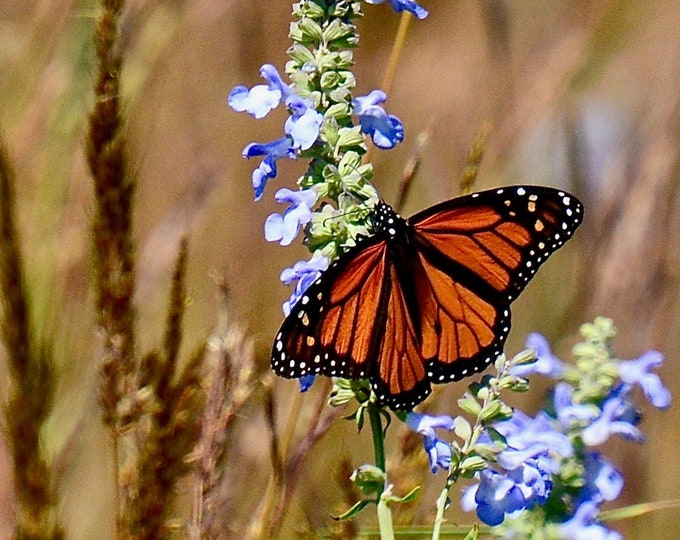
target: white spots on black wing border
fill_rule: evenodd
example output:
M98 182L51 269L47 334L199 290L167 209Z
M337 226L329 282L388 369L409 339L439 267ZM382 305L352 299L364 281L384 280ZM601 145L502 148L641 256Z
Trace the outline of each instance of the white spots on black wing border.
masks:
M425 386L414 394L410 392L406 392L405 395L390 396L382 390L380 386L372 381L371 382L371 387L377 398L378 402L397 410L410 410L423 401L431 394L431 388L429 384Z
M517 186L512 195L503 201L507 214L513 218L517 216L517 211L521 209L523 215L527 216L537 211L542 198L548 197L555 202L562 212L557 211L559 220L549 235L535 245L538 249L530 249L522 266L517 269L517 286L509 292L508 299L513 300L518 292L529 282L543 262L555 251L561 247L568 240L579 225L582 219L582 205L566 192L549 190L542 192L528 186ZM547 221L538 216L534 226L534 232L541 233L548 225ZM500 195L507 192L499 188L495 193Z

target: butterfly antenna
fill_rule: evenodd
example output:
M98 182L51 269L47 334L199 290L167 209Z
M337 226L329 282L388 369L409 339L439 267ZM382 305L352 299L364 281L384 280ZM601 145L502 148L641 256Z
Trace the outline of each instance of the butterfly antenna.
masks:
M426 128L417 137L415 146L408 161L405 165L396 200L394 207L397 212L401 212L408 196L415 177L418 171L422 158L423 153L429 141L433 128L434 118L431 118Z
M472 147L469 152L467 161L467 165L459 181L459 188L462 194L468 194L472 192L476 181L480 165L483 158L486 147L486 143L489 135L492 129L491 123L487 121L483 123L477 132Z
M362 212L362 209L358 208L345 212L332 216L325 218L322 222L322 227L326 227L328 222L334 220L354 214Z

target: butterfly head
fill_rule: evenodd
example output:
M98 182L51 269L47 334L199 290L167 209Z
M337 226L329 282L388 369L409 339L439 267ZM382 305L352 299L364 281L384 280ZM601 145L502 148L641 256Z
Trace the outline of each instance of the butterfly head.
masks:
M406 221L388 204L381 200L379 200L372 209L371 214L371 219L374 233L386 235L392 239L398 236L400 232L406 227Z

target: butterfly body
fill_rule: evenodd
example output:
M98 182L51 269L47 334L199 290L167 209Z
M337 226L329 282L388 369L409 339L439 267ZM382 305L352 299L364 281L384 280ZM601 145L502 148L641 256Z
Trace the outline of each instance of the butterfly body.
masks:
M277 374L292 379L311 374L369 379L379 401L395 409L410 409L429 395L432 383L446 383L481 371L499 355L510 329L510 304L519 294L539 266L570 237L582 220L582 206L572 195L550 188L519 186L473 194L440 203L405 220L383 201L378 202L371 213L374 235L358 240L357 245L341 256L309 287L284 322L276 338L272 352L272 367Z

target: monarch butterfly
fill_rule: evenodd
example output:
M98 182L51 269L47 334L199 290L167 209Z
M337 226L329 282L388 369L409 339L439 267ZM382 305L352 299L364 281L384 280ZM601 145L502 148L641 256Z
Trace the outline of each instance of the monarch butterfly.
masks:
M431 383L448 383L484 370L501 352L510 329L510 305L546 259L566 242L583 220L583 205L567 192L544 187L516 186L458 197L430 207L407 220L398 215L387 203L379 201L371 211L374 235L359 239L356 245L341 256L309 286L283 322L272 349L271 364L275 373L286 378L299 378L311 374L369 380L379 402L396 410L413 408L431 393Z

